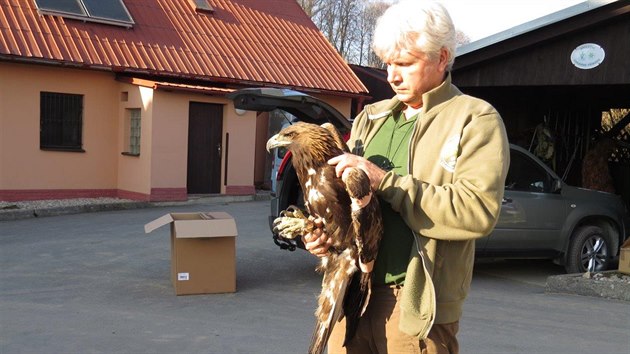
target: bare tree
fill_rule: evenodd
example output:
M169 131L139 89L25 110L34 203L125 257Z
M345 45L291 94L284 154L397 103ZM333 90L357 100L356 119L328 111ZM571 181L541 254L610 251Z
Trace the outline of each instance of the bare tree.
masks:
M323 0L297 0L298 3L305 12L309 17L313 18L321 7L320 4Z
M457 30L456 33L456 42L458 47L462 45L470 43L470 37L460 30Z
M356 19L359 18L363 0L315 0L311 3L307 0L299 0L300 6L311 6L304 11L312 14L311 19L329 41L345 59L348 57L350 44L356 34ZM302 5L303 2L307 4Z
M360 40L360 51L358 64L373 67L384 68L384 64L376 54L372 50L372 44L374 36L374 31L378 19L391 4L381 1L375 1L369 3L365 6L361 17Z
M337 50L341 56L349 62L354 63L380 66L380 63L371 50L371 43L376 20L389 5L381 0L297 0L299 4L309 16L322 33Z
M360 16L359 0L338 0L339 7L336 19L336 30L333 36L333 42L341 55L345 58L349 58L349 44L356 36L356 29L357 20Z
M371 49L374 31L377 20L392 3L382 0L296 0L313 22L344 59L350 63L380 68L384 68L384 65ZM469 36L458 30L457 35L457 46L471 42Z

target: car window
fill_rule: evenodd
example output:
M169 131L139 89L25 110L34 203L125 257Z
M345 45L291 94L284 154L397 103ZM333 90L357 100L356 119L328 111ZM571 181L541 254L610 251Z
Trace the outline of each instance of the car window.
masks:
M511 156L510 165L506 181L506 190L523 191L546 193L551 191L552 179L550 175L537 163L527 156L515 150L511 150Z
M286 147L280 147L276 149L277 151L277 159L282 160L286 154L287 151Z

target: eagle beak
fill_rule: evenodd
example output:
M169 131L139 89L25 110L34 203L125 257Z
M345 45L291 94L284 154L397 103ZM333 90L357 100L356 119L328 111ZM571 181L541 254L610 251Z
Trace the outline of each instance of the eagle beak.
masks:
M266 144L266 149L269 153L272 149L285 146L290 145L291 142L286 140L282 140L282 138L280 134L276 134L269 139Z

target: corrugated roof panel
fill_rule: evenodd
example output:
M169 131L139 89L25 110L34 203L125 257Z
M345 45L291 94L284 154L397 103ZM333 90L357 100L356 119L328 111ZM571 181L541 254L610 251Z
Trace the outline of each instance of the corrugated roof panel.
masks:
M172 68L170 67L168 59L165 56L158 44L153 44L152 46L152 50L157 57L163 71L172 71Z
M19 18L19 12L11 12L9 16L9 25L14 26L18 29L14 34L14 42L17 49L22 55L27 56L31 56L31 52L28 49L28 40L27 38L29 34L29 29L23 27L20 23Z
M38 41L41 54L41 58L60 58L62 57L58 47L55 42L52 38L52 34L48 25L47 21L39 21L41 31L39 35L40 40Z
M9 17L11 13L7 10L5 14L4 10L0 15L2 27L2 32L1 30L2 36L1 41L3 45L2 49L4 54L4 51L18 53L18 46L14 31L12 30L12 26Z
M105 55L109 60L111 65L115 67L126 67L130 66L126 63L124 56L115 54L115 49L111 41L107 38L101 38L100 41L103 47ZM132 56L136 59L140 58L139 53L135 53L136 55Z
M92 43L103 65L107 65L114 66L110 58L111 57L107 55L107 49L104 44L101 38L95 34L94 33L91 37Z
M173 71L173 73L181 72L184 70L184 66L175 47L176 46L170 46L168 49L169 54L172 59L170 64L175 66L176 70Z
M70 51L67 47L67 44L64 40L60 30L58 26L58 22L51 16L46 15L42 17L46 20L46 22L49 26L50 31L50 35L47 39L52 43L53 43L56 49L55 56L51 58L44 58L47 59L55 59L55 60L72 62Z
M77 39L73 42L76 44L77 50L84 59L85 63L94 65L101 64L99 59L91 55L89 47L91 47L91 44L87 45L85 43L84 38L80 32L85 32L79 30L75 28L72 32L73 37Z
M24 55L31 56L41 54L39 50L37 49L38 45L33 36L28 35L28 32L32 31L31 27L28 22L23 12L14 12L15 17L14 20L21 30L20 33L20 37L24 42L23 46L24 50Z
M310 79L314 83L314 87L319 86L324 86L328 85L334 89L336 85L330 81L326 82L321 80L326 78L326 76L317 77L319 75L313 75L312 70L314 64L316 64L318 59L313 51L311 54L310 63L305 63L298 58L292 53L300 53L299 44L308 45L308 36L303 37L306 39L301 41L299 37L293 36L295 35L290 32L280 34L283 36L279 40L284 43L284 51L291 53L293 54L287 57L287 64L294 68L291 72L295 71ZM275 24L276 28L290 28L290 26L279 19L272 19L272 23ZM325 70L330 70L334 65L334 60L327 69Z
M266 83L287 86L361 94L368 91L301 9L295 0L213 0L212 4L215 11L211 13L196 12L187 0L123 0L135 22L132 28L127 28L48 15L39 15L32 0L12 0L0 4L0 55L5 58L17 57L31 59L41 59L97 67L109 66L113 69L187 78L193 77L211 81L222 80Z
M214 18L210 18L210 21L200 21L204 31L200 39L206 48L206 51L211 59L209 65L215 73L222 77L227 77L228 73L227 66L227 62L219 49L224 45L223 40L218 34ZM215 41L211 41L211 37L215 39Z
M208 36L206 32L203 32L200 37L200 41L203 45L205 49L205 54L207 55L208 61L206 64L208 65L210 72L218 73L219 76L225 77L228 73L224 70L226 63L224 59L219 53L216 49L216 45L209 45L210 41L208 40ZM205 22L202 22L201 25L205 30L209 28Z
M265 64L273 74L270 75L278 75L286 82L302 81L306 87L310 87L308 78L303 77L302 73L296 73L292 70L288 70L286 59L294 54L288 52L287 47L281 41L277 41L275 46L271 46L270 43L273 43L275 34L274 34L267 28L261 27L257 29L269 37L263 42L258 42L258 45L262 48L270 48L264 52L266 59ZM296 75L300 77L296 79Z
M64 26L59 26L60 34L64 41L69 52L69 57L72 62L90 64L85 61L80 54L76 45L76 39L70 31L75 28L63 25Z
M93 43L87 31L77 29L77 35L79 39L79 42L85 54L90 60L94 64L101 65L103 64L101 59L95 48Z
M148 43L144 45L145 52L148 57L152 67L153 67L160 71L166 71L160 60L159 56L156 53L153 46Z

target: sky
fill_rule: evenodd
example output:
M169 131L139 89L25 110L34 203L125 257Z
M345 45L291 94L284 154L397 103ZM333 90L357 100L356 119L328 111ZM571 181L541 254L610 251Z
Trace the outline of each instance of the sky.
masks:
M585 1L586 0L438 0L445 6L449 12L457 29L465 33L473 41L483 38L546 15Z

